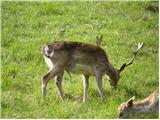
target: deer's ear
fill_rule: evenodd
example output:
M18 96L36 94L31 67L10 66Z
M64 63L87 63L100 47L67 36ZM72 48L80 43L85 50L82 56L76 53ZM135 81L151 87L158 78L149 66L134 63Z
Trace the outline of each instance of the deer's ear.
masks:
M128 100L126 104L128 106L126 107L130 107L133 106L133 102L135 98L135 96L132 97L132 98Z

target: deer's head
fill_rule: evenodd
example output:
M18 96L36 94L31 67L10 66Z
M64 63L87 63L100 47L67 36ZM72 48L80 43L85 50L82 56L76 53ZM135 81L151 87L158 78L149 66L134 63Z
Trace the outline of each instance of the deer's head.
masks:
M115 87L116 86L118 81L119 81L121 72L127 67L132 64L135 59L137 54L142 47L143 47L143 43L138 43L138 47L134 53L134 55L130 62L129 63L125 63L118 69L111 68L108 74L110 78L109 81L111 86Z

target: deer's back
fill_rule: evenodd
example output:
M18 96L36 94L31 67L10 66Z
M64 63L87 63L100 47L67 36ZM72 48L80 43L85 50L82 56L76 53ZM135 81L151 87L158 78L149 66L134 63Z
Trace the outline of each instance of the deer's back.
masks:
M100 60L105 62L108 61L107 55L106 54L103 49L95 45L88 44L84 43L77 42L61 41L56 41L48 45L51 46L52 50L53 48L55 53L62 52L66 53L67 52L70 57L75 58L77 58L79 55L79 59L92 60Z

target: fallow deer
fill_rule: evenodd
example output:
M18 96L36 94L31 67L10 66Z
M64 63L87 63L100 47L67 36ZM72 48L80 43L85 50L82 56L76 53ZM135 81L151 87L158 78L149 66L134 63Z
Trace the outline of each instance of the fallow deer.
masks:
M95 76L98 86L99 94L101 98L103 96L102 85L102 77L105 73L106 74L110 77L109 81L111 86L116 86L117 83L120 77L120 74L124 69L126 67L133 63L134 60L138 51L142 48L143 44L144 43L139 43L138 48L134 54L134 56L132 60L127 64L127 63L123 64L121 68L119 69L115 69L111 64L109 61L107 56L104 50L98 46L84 43L67 41L55 41L55 42L45 45L42 49L43 55L45 59L46 63L50 69L48 73L42 77L42 95L45 96L46 94L46 90L47 84L50 79L54 77L56 77L56 84L58 88L58 90L62 100L64 100L64 94L62 90L62 79L64 71L66 71L77 74L83 74L84 80L83 82L84 86L84 91L83 102L85 102L87 98L88 87L89 83L89 76Z
M134 101L135 98L133 97L129 100L126 102L121 104L118 109L119 118L123 119L126 118L131 118L136 116L140 114L159 113L159 89L155 90L154 92L144 99L139 101Z

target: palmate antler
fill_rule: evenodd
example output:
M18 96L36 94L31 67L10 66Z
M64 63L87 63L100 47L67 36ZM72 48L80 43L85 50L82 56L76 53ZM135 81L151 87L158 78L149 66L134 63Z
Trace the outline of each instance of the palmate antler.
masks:
M137 54L143 46L143 43L138 43L138 47L136 51L134 52L134 56L133 57L129 63L124 63L119 70L119 72L122 72L125 68L126 67L132 64L135 59Z

